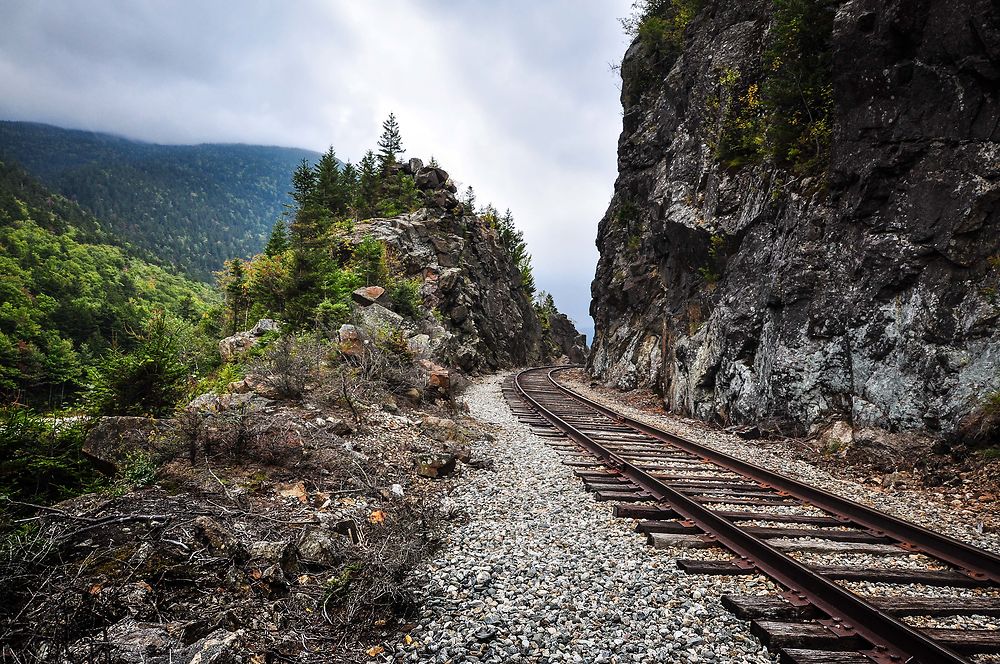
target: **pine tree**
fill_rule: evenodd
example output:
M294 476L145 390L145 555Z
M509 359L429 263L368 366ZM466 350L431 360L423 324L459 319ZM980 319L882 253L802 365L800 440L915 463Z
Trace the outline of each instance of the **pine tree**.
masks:
M378 201L377 201L379 181L378 167L375 155L370 150L365 153L359 165L358 182L354 205L360 219L369 218L374 216Z
M273 227L264 251L267 256L275 256L283 253L289 249L289 241L285 218L280 218L275 223Z
M237 258L225 262L225 268L222 274L221 284L226 300L229 315L231 319L231 334L235 334L238 330L242 319L245 319L249 306L247 294L247 276L244 264L241 259Z
M292 175L292 182L293 190L290 194L300 208L306 205L310 200L314 194L316 186L316 177L315 172L309 164L307 160L303 159Z
M476 197L472 186L470 184L466 189L461 201L465 209L468 214L475 214L475 207Z
M431 167L436 168L440 168L439 164L434 156L432 155L429 162L428 166Z
M530 295L535 293L535 284L531 264L531 258L523 238L523 233L516 228L511 210L507 209L504 215L498 221L496 225L498 239L508 255L521 273L521 287Z
M381 169L385 171L388 165L396 162L398 157L405 152L402 144L399 126L394 114L390 113L383 125L383 132L378 142L378 156Z
M315 186L317 202L335 218L342 218L347 211L348 199L348 193L344 183L335 153L332 146L320 158L315 168Z
M358 169L350 162L346 162L341 171L341 182L348 196L348 204L353 206L357 188L359 181L359 174Z

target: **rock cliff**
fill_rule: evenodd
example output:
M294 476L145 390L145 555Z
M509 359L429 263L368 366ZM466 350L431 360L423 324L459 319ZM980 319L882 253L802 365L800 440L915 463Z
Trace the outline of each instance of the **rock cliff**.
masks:
M420 279L423 304L435 313L424 322L416 343L430 344L434 359L471 373L538 364L556 359L547 344L540 319L529 293L522 286L522 275L501 245L494 229L480 216L468 213L455 197L454 187L446 172L438 168L425 167L415 159L402 166L423 192L427 206L413 213L393 218L368 220L358 225L355 232L357 239L368 235L385 242L407 277Z
M667 56L644 47L641 31L622 63L624 125L619 144L619 175L611 204L598 229L600 259L592 291L596 336L588 368L600 379L626 389L647 385L661 391L669 409L724 423L764 421L779 431L801 433L838 421L893 430L952 431L983 396L1000 388L1000 179L1000 8L989 0L856 0L814 3L828 8L830 25L817 60L828 67L829 112L828 147L818 167L774 159L724 158L719 132L760 120L732 111L736 103L753 112L775 38L777 4L767 0L699 2L683 34L683 47Z

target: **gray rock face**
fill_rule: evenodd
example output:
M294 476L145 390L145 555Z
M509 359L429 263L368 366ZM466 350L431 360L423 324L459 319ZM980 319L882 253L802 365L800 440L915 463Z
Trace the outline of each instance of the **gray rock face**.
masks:
M368 220L356 229L356 238L370 235L385 242L399 259L406 276L422 279L421 293L424 305L435 312L412 335L436 361L473 373L544 362L541 325L528 295L521 287L520 273L501 247L492 229L477 216L464 214L457 203L443 208L430 207L397 218ZM434 193L455 200L450 192L440 188ZM379 305L371 305L362 311L370 312Z
M141 453L156 459L168 457L176 450L176 443L169 421L144 417L122 416L108 416L98 418L87 434L82 450L108 472L116 472L128 462L130 455Z
M989 0L843 1L837 8L832 43L833 139L825 194L815 182L763 165L726 171L717 164L709 136L721 113L708 102L718 93L720 71L760 66L764 35L771 24L772 2L760 0L735 3L710 0L688 28L684 53L674 61L653 65L652 84L640 45L632 45L622 62L624 127L619 144L619 175L612 203L599 228L600 260L592 291L596 336L589 367L596 376L620 387L652 386L662 391L668 408L725 423L769 421L773 428L794 432L817 429L835 420L896 430L951 431L981 396L1000 387L1000 260L1000 8Z
M280 327L276 321L269 319L261 319L249 331L242 331L220 340L218 346L220 355L223 361L228 361L245 353L258 343L259 339L267 333L278 332Z
M564 313L557 313L549 317L550 330L549 337L560 353L568 358L571 363L578 364L584 364L587 360L588 349L586 342L586 336L578 332L573 322Z

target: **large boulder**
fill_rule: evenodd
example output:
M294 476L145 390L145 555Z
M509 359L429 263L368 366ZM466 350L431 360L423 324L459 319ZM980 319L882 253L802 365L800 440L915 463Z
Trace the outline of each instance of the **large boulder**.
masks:
M364 307L377 303L385 307L389 301L385 289L379 286L366 286L353 291L352 298L356 303Z
M145 417L123 416L100 417L87 433L82 450L88 456L95 460L102 469L110 473L116 472L128 462L129 458L137 454L147 455L155 460L167 458L177 451L178 443L173 431L170 421Z
M416 186L420 189L424 190L429 189L437 189L442 188L449 179L448 173L442 169L435 167L425 167L420 169L416 172L415 179Z
M367 337L356 325L345 324L340 327L338 334L341 352L352 357L361 357L364 353Z
M400 315L393 311L376 303L372 303L367 306L359 309L358 316L362 330L370 336L376 336L381 333L398 329L404 326L405 319Z
M269 319L261 319L249 330L240 332L220 340L218 345L220 356L224 362L228 362L244 354L259 342L260 338L269 333L277 333L281 328L276 321Z

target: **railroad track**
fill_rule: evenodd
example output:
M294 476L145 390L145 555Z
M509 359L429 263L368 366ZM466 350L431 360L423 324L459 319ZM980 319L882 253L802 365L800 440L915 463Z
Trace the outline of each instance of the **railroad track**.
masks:
M775 596L725 596L722 603L739 617L751 621L751 631L785 662L804 664L858 664L904 662L928 664L973 662L1000 656L1000 630L913 626L903 619L921 616L925 622L964 616L1000 617L1000 556L641 423L586 398L558 383L553 375L570 367L543 367L519 372L504 384L504 393L515 415L567 456L565 461L598 500L615 501L614 515L637 520L636 530L657 547L707 548L720 546L732 553L732 560L678 559L678 567L691 574L764 574L785 591ZM826 555L843 557L860 554L887 559L904 556L926 563L924 567L823 565L811 562ZM899 596L866 596L851 591L850 584L859 582L898 585ZM905 591L926 586L960 589L951 596L924 597Z

